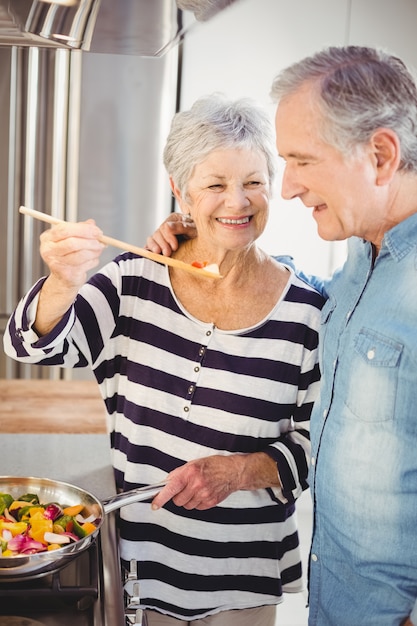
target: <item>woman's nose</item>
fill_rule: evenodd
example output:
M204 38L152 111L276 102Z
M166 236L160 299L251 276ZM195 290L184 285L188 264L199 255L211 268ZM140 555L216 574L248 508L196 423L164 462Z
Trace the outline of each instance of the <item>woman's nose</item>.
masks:
M244 187L239 186L235 186L229 188L226 195L226 200L225 204L229 207L237 207L248 206L250 203L247 193Z
M281 194L284 199L292 199L298 197L306 191L306 187L302 184L299 177L292 166L287 163L284 170L283 174L282 183Z

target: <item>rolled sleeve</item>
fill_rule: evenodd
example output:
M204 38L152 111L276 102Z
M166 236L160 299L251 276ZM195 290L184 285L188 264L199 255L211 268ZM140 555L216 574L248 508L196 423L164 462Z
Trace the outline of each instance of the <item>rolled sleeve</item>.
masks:
M298 499L304 490L308 488L307 480L308 470L308 465L304 450L301 446L297 446L293 444L289 446L281 444L277 446L271 446L264 451L276 462L278 476L281 484L281 488L274 488L273 491L276 497L283 503L291 503ZM309 445L308 439L305 444Z
M73 307L69 309L57 325L47 335L41 336L37 333L34 326L40 293L42 286L46 278L44 277L39 280L19 303L15 311L9 320L4 337L4 349L6 354L11 357L29 361L34 356L37 360L41 354L48 355L56 346L60 345L74 323L75 319L75 315Z

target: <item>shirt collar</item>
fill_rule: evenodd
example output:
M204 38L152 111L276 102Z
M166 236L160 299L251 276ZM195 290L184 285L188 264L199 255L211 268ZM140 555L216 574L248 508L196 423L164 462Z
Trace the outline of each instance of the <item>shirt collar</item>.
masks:
M381 251L386 248L393 258L398 261L408 254L411 250L416 248L417 244L417 212L395 226L385 233L382 244Z

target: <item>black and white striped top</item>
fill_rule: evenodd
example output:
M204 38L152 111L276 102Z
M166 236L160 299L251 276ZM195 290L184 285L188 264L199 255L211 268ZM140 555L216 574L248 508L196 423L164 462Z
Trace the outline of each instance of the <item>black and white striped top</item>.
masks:
M96 376L107 410L113 462L118 488L125 490L163 480L168 472L188 461L213 454L268 452L277 462L283 488L235 492L215 508L204 511L180 509L171 502L159 511L152 511L148 502L125 506L120 512L120 547L122 560L138 559L141 604L183 619L196 619L218 611L280 603L283 590L297 591L302 588L300 555L293 502L306 487L309 447L308 422L319 384L317 353L319 316L323 298L291 272L287 288L269 315L254 327L226 332L192 317L177 300L171 288L167 267L130 254L123 254L95 275L81 290L77 300L60 324L47 336L40 338L31 329L42 279L20 303L9 323L4 344L7 354L25 362L72 367L90 366Z

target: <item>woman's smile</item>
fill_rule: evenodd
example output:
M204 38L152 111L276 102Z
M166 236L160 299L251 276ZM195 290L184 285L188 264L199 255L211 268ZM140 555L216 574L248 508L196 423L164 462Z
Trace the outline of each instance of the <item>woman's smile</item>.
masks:
M248 224L252 218L252 216L244 216L246 217L238 218L223 218L219 217L215 220L226 225L236 225L238 226Z

